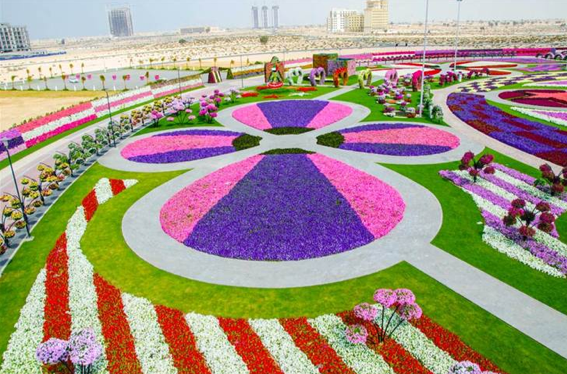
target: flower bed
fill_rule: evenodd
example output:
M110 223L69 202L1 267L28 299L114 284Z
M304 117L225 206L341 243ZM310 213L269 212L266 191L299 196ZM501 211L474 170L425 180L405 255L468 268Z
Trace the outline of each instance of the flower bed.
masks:
M567 166L567 132L563 131L551 126L521 118L516 117L488 104L484 97L472 94L454 93L448 97L447 103L452 112L469 125L495 139L528 153L562 166Z
M524 86L531 87L542 87L561 88L567 88L567 80L560 80L558 81L552 81L548 82L536 83L527 84Z
M358 126L337 132L333 138L340 139L336 142L325 140L330 139L329 134L318 137L318 143L324 145L347 150L369 153L398 156L421 156L441 153L449 151L458 147L460 143L459 138L447 132L426 126L398 123L383 123Z
M468 346L452 333L425 316L416 322L406 323L378 349L374 344L377 331L369 331L368 343L352 344L347 341L344 332L346 327L347 313L323 315L315 318L273 319L238 319L220 318L193 313L185 315L180 311L161 306L152 305L148 300L122 292L93 271L93 267L82 252L79 244L88 224L84 215L85 207L80 206L69 221L66 232L68 240L59 242L47 260L46 269L41 270L32 287L3 357L0 374L42 374L42 369L36 358L36 348L46 337L43 328L45 321L56 324L55 316L65 312L69 316L74 330L84 328L85 321L90 321L93 333L103 348L102 354L94 364L93 372L128 373L197 373L201 374L280 373L416 373L447 374L448 368L463 360L477 362L483 369L503 373L494 364ZM46 272L50 267L68 275L69 307L64 302L58 310L46 305L46 300L56 300L60 297L52 293L66 293L62 287L47 288ZM116 192L132 185L136 181L116 181L100 180L97 191L105 191L101 199L97 193L97 204L103 204ZM77 301L84 301L82 308L77 308ZM397 323L399 316L393 316L393 323ZM83 293L77 300L76 292Z
M270 129L279 128L292 128L299 127L303 128L316 129L324 127L344 119L352 113L352 108L345 105L332 102L316 100L282 100L284 101L262 103L254 104L235 110L232 115L238 121L254 128L265 131Z
M528 72L544 72L561 71L565 70L565 64L548 63L546 64L541 64L536 66L523 68L518 70Z
M514 91L507 91L499 94L500 98L514 102L536 106L567 108L567 91L561 90L516 90Z
M169 200L162 208L160 216L162 227L168 235L190 247L203 252L224 257L263 261L269 260L286 261L320 257L342 252L364 245L385 235L399 223L403 216L405 205L399 193L391 187L379 180L342 163L317 154L276 154L255 156L217 171L183 189Z
M534 74L511 77L503 77L486 79L481 81L477 81L461 86L456 92L487 92L506 86L520 84L534 83L554 81L563 80L567 78L567 72L557 72L559 73L539 74Z
M235 141L244 134L230 131L212 130L183 130L179 131L166 132L136 141L123 148L121 152L122 157L134 162L145 163L170 163L190 161L211 157L234 152L238 150L235 146Z
M474 201L481 211L485 224L483 234L483 241L498 251L532 268L555 277L565 278L567 271L567 245L557 239L557 232L548 234L537 229L534 237L525 239L520 235L516 226L509 227L504 224L502 219L507 213L511 201L517 199L527 200L527 207L531 209L542 200L550 205L552 214L559 216L567 210L567 197L553 197L533 186L534 178L499 164L492 164L497 171L493 175L481 172L476 184L466 171L440 171L441 176L451 181L473 197Z
M567 111L538 110L518 107L512 107L512 109L523 114L536 118L544 120L563 126L567 126Z

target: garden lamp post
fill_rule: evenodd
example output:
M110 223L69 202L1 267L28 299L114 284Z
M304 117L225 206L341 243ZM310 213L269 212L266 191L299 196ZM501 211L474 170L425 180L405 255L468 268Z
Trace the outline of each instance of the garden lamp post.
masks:
M425 72L426 52L427 44L428 22L428 18L429 0L426 0L426 10L425 14L424 33L424 37L423 54L422 58L421 81L421 90L419 110L419 116L422 117L423 111L424 84L425 82Z
M28 238L32 239L29 228L29 223L27 215L25 212L24 203L21 197L16 178L12 163L11 156L9 150L9 139L3 137L2 142L6 151L9 164L17 196L18 200L20 201L20 205L23 217L26 224L26 231Z
M111 108L109 98L108 92L105 88L106 99L107 97L107 103L109 114L110 120L109 125L112 136L114 147L116 147L116 142L114 134L113 123Z
M459 29L460 23L460 14L461 4L462 0L457 0L458 7L457 12L456 36L455 41L455 50L454 59L453 72L456 72L457 66L458 48L460 27Z

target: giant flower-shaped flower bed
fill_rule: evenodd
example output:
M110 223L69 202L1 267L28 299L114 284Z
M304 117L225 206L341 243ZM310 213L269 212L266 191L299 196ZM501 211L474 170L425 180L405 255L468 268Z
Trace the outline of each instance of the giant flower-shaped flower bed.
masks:
M136 141L128 145L121 151L121 155L128 160L141 163L170 163L191 161L221 155L237 151L245 148L251 145L249 142L241 142L245 138L252 138L251 136L241 133L228 131L214 130L182 130L180 131L169 132L156 135ZM248 144L242 148L243 143Z
M224 257L264 261L270 260L283 261L313 258L344 252L369 243L387 234L401 221L405 208L403 200L396 190L378 179L345 164L318 154L279 154L273 155L258 155L219 170L185 188L171 198L162 208L160 217L163 230L172 237L190 247L203 252Z
M562 166L567 166L567 132L541 123L513 116L494 106L489 105L483 96L471 94L455 93L449 96L447 103L452 112L469 125L495 139L528 153Z
M339 121L349 116L352 112L352 108L342 104L318 100L283 100L285 101L265 102L251 105L235 110L232 115L238 121L254 128L278 134L286 133L285 129L294 129L296 134L298 129L308 131L324 127Z
M517 90L513 91L507 91L499 94L500 98L517 103L539 106L552 107L567 108L567 91L561 90Z
M358 126L318 137L318 144L354 151L377 154L400 156L418 156L436 154L446 152L458 147L460 143L459 138L445 131L426 126L400 123L381 123Z

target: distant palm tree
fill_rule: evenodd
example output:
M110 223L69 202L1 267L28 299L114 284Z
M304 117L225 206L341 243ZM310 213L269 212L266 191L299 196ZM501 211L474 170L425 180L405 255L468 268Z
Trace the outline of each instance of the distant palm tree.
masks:
M85 85L86 78L85 76L81 76L81 79L83 90L86 90Z
M100 75L99 78L102 84L102 89L105 90L105 79L106 79L104 75Z
M50 65L49 70L51 79L52 77L53 79L53 69Z
M63 73L63 69L61 64L58 65L58 66L61 72L62 75Z
M122 75L122 79L124 83L124 90L128 89L126 87L126 81L128 77L128 75Z
M173 57L172 59L173 63L174 70L176 67L177 57Z
M163 67L165 59L165 57L163 57L161 58L162 66Z
M150 58L149 59L150 68L152 68L152 64L155 60L156 59Z
M213 58L214 64L215 68L217 63L218 58L216 57Z
M45 76L44 75L43 79L45 86L45 90L49 90L47 83L47 77Z
M15 90L15 80L17 77L16 75L12 75L11 78L12 86L12 90Z
M186 69L189 69L189 62L191 61L191 57L187 57L186 60Z
M129 61L130 66L128 67L132 68L133 58L130 58Z
M148 83L149 84L150 79L150 75L149 71L145 71L147 72L145 74L146 80Z
M67 90L66 83L67 75L62 73L61 76L61 77L63 81L64 86L64 90Z
M200 57L198 60L199 62L199 67L201 71L202 69L202 60Z
M81 63L81 74L84 74L84 68L85 64L83 63Z
M71 62L69 65L71 73L72 75L73 73L73 68L74 66Z
M233 61L232 59L230 62L230 68L232 68L232 67L235 63L234 59Z
M247 58L247 65L250 65L250 60L251 59Z
M41 79L42 73L42 68L40 67L38 67L39 78Z

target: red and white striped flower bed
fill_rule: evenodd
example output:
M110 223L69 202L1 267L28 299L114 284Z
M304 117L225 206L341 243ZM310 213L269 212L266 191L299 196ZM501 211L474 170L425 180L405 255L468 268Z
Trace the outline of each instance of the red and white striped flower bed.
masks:
M230 374L249 373L323 373L446 374L453 364L465 360L476 362L484 370L500 371L496 366L466 345L455 335L425 317L402 325L391 339L380 345L373 341L378 324L361 321L350 312L313 318L273 319L227 319L193 313L185 315L180 311L152 304L146 299L122 292L95 273L80 247L80 240L98 207L119 193L135 184L134 180L115 180L101 179L86 197L76 211L48 258L45 268L41 270L29 294L7 348L0 374L41 374L42 370L35 356L36 349L40 343L51 338L68 339L71 333L86 328L92 328L104 350L95 367L95 373L141 373L145 374L168 373ZM345 326L352 323L366 323L370 336L366 344L350 344L344 337Z

